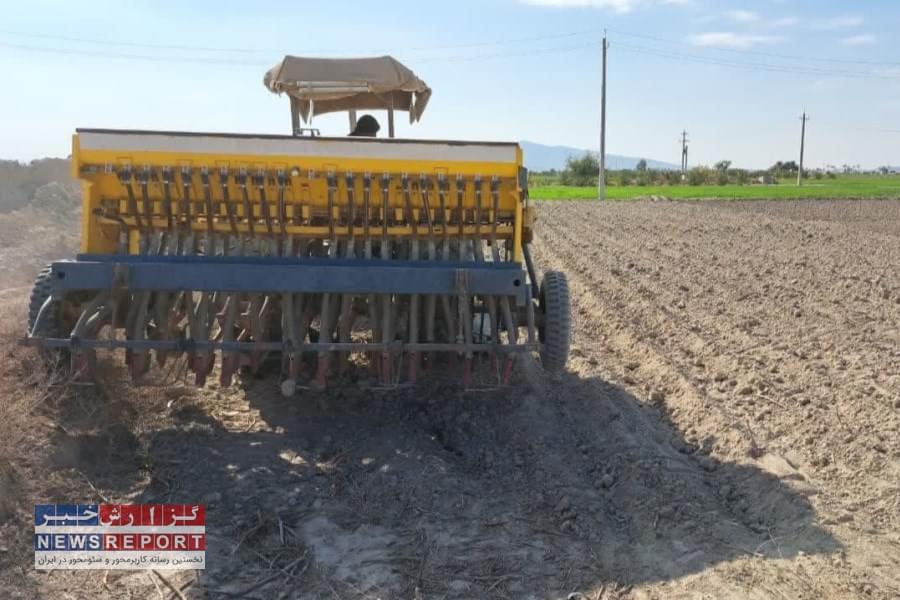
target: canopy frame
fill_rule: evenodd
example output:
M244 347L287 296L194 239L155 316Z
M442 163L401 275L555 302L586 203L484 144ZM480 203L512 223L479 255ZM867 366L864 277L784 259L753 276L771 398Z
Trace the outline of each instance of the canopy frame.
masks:
M403 110L409 112L410 124L420 120L431 94L431 89L409 69L390 56L346 59L333 59L287 56L272 68L264 76L264 85L272 92L278 94L286 93L290 101L292 133L298 136L304 129L300 126L319 114L347 111L351 132L354 128L358 110L386 110L388 115L388 134L392 139L395 135L394 110Z

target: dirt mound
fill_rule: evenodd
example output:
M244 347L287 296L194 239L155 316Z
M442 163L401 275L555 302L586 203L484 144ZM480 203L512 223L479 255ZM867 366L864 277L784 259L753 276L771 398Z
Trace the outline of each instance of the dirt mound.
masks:
M71 183L70 168L70 161L63 159L46 158L24 163L16 161L0 160L0 214L24 208L31 202L37 189L46 184L56 182Z
M30 286L37 272L45 265L54 260L73 257L78 247L80 219L80 193L78 185L73 183L48 183L36 189L26 206L8 213L0 213L0 294L11 288L17 289Z

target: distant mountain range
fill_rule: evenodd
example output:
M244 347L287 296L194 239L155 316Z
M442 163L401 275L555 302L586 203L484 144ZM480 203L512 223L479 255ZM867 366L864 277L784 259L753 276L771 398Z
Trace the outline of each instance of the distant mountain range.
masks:
M551 146L528 141L521 141L520 144L523 150L525 166L531 171L547 171L551 169L561 170L565 167L566 161L570 156L579 157L589 150L565 146ZM612 154L607 154L607 167L614 170L619 169L634 169L642 157L631 157ZM645 158L648 168L664 170L675 170L681 168L675 164Z

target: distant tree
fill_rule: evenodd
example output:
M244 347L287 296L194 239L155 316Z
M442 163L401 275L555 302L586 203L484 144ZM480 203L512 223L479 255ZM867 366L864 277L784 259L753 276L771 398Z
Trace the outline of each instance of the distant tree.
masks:
M665 184L670 185L677 185L681 183L681 172L674 170L668 170L662 172L662 177Z
M778 161L768 170L771 174L777 177L785 177L795 175L799 169L798 164L794 160L790 161Z
M733 161L727 160L722 160L714 164L717 171L718 171L727 173Z
M700 186L709 183L712 179L712 172L708 167L702 166L698 166L691 169L688 173L688 184L692 186Z
M584 186L596 185L599 174L599 160L594 154L587 152L580 157L569 157L566 162L566 168L561 172L560 181L563 185Z
M644 159L640 159L637 164L636 166L636 170L640 172L646 172L648 168L647 161Z

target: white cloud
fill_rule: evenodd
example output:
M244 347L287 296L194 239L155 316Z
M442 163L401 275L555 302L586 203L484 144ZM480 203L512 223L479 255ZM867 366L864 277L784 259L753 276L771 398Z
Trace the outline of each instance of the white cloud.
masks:
M816 21L812 22L812 28L820 30L836 30L861 26L864 22L864 18L857 16L840 16Z
M790 27L799 24L799 19L795 17L782 17L776 19L771 22L771 25L775 27Z
M872 45L876 43L876 37L871 34L861 34L843 38L840 40L840 44L846 46L857 46Z
M688 41L695 46L740 49L746 49L757 45L774 43L779 42L781 38L774 36L746 34L731 32L708 32L689 36Z
M543 6L564 8L581 7L608 9L618 13L627 13L634 9L640 2L640 0L520 0L527 4L538 6Z
M685 7L690 6L695 6L696 2L693 0L660 0L660 5L677 6L681 6Z
M725 13L727 18L733 21L743 23L755 22L759 20L759 16L753 12L745 10L732 10Z

